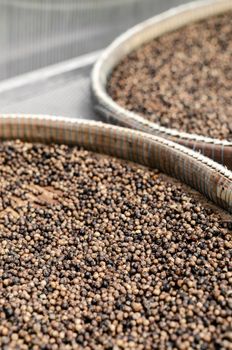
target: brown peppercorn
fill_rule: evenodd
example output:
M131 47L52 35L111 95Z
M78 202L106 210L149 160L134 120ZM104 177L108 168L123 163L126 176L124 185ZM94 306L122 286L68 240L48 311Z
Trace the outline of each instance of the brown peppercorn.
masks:
M232 139L232 121L231 116L232 110L231 103L232 95L231 82L232 78L231 69L232 41L231 42L232 30L231 23L232 11L222 15L214 16L198 22L192 23L173 32L168 33L145 44L125 57L113 71L108 83L108 91L112 98L121 106L165 127L173 128L181 131L208 136L220 139Z
M120 160L62 145L43 145L13 141L0 144L0 349L45 349L49 350L94 349L173 349L225 348L230 343L231 307L231 232L224 224L227 214L208 203L202 196L180 183L153 170ZM188 231L194 219L193 233Z

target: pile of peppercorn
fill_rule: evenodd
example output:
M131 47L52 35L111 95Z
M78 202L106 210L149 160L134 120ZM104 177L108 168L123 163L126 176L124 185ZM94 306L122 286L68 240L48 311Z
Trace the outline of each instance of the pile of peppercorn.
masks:
M114 70L108 82L108 92L117 103L129 110L138 113L151 121L166 127L174 128L181 131L222 139L232 140L232 71L231 67L232 47L232 12L223 15L212 17L202 21L188 25L173 32L164 35L150 42L128 55Z
M232 243L231 231L225 223L227 216L184 185L153 170L116 159L66 146L33 144L16 141L0 143L0 349L12 349L54 350L59 349L203 349L231 349L232 335L232 269L231 265Z

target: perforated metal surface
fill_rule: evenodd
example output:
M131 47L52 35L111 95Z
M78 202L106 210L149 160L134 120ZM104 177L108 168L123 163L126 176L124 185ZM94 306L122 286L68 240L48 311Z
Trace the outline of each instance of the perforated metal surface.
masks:
M31 74L23 74L18 78L14 78L0 82L0 112L11 113L40 113L61 115L76 118L97 119L101 118L92 110L89 87L90 83L89 78L93 63L97 57L95 53L82 57L84 53L103 48L108 44L121 32L144 19L169 8L189 1L187 0L53 0L0 0L0 43L1 47L0 70L0 80L9 77L43 67L48 67ZM56 66L47 66L51 63L63 62ZM62 61L76 57L72 61Z
M118 35L128 28L141 21L151 16L168 8L187 1L188 0L0 0L0 44L1 48L0 65L0 80L4 79L66 60L97 50L102 49L107 45Z
M60 115L75 118L93 119L98 120L99 118L93 110L90 95L90 73L92 65L99 53L95 53L67 62L63 63L58 66L38 71L35 73L29 74L19 78L12 79L0 84L0 113L34 113L41 114Z

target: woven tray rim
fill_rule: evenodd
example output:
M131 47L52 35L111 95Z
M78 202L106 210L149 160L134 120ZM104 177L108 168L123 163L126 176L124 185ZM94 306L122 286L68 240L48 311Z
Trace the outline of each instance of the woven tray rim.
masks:
M129 53L152 39L198 20L222 13L232 9L232 0L204 0L202 1L197 1L176 7L153 17L133 27L118 37L102 54L95 64L92 71L91 78L91 89L96 111L97 110L108 119L126 126L136 128L147 132L159 134L165 137L173 137L188 141L203 142L207 144L212 144L222 146L232 146L232 142L225 140L221 140L200 135L183 132L170 128L164 127L150 121L136 113L128 110L118 105L110 96L106 90L106 83L114 67ZM157 35L160 31L163 33Z
M157 168L162 172L173 177L194 188L210 199L216 204L229 211L232 212L232 171L230 171L218 163L206 157L201 154L176 143L158 136L131 129L95 121L89 121L64 117L44 115L2 114L0 114L0 140L4 140L21 139L25 141L38 142L52 142L83 146L86 149L99 153L106 154L151 167Z

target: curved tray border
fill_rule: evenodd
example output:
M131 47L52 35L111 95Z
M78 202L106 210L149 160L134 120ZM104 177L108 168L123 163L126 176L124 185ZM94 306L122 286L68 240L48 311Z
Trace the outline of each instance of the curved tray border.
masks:
M218 162L232 169L232 142L210 138L199 135L180 132L178 130L162 127L155 123L149 121L137 114L127 110L118 105L108 94L106 90L107 81L114 67L128 54L145 43L166 33L177 29L192 22L203 19L218 14L220 14L232 9L232 0L205 0L190 3L177 7L145 21L129 30L118 38L105 50L96 63L93 69L91 79L91 88L96 110L100 112L107 120L128 127L137 129L167 138L193 149L197 150Z
M5 114L0 116L0 140L18 139L18 138L26 141L52 143L50 142L62 143L81 146L88 150L101 153L136 162L153 168L157 168L161 171L171 176L176 178L199 191L211 200L216 204L232 213L232 172L221 165L202 155L176 143L157 136L146 133L99 122L82 120L77 120L68 118L39 115L11 115Z

